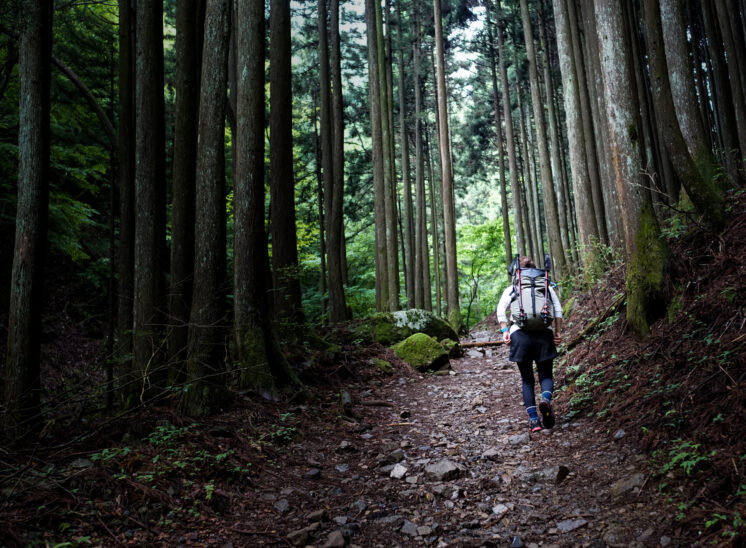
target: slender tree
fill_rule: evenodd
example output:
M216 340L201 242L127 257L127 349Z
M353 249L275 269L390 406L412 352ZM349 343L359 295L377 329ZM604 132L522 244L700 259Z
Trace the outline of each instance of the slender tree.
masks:
M529 74L534 120L541 172L542 192L549 245L557 274L559 278L567 273L567 266L562 242L555 186L551 167L543 108L543 102L539 86L539 81L533 37L533 33L527 0L521 0L521 13L529 70Z
M224 321L226 310L225 288L226 270L225 156L224 152L228 49L230 0L207 0L204 36L205 49L200 87L199 122L196 170L196 192L195 245L194 289L190 312L187 365L187 390L183 393L182 405L185 411L192 416L203 415L218 408L224 400L225 386L223 357L225 353Z
M182 376L187 347L188 331L194 269L195 205L195 176L197 153L197 130L200 94L200 81L205 0L180 0L176 7L176 34L175 47L177 59L175 112L174 116L172 201L169 306L168 360L172 368L172 375Z
M270 0L270 9L270 187L273 284L275 310L279 318L299 323L304 320L302 309L298 262L293 165L291 60L290 0Z
M12 265L4 394L6 434L17 440L35 431L40 424L40 365L41 323L49 202L50 131L50 86L53 6L50 0L37 0L21 3L18 77L19 81L19 136L18 191L14 253Z
M164 365L165 284L164 263L166 244L165 128L163 82L163 17L162 0L154 0L147 2L137 2L136 62L135 187L135 234L133 359L137 385L135 395L141 399L150 394L163 382L165 376Z
M434 15L438 102L439 139L441 159L446 257L447 279L446 299L448 310L448 321L457 331L461 325L461 320L458 285L454 194L453 185L449 132L447 96L445 76L445 63L443 45L443 32L440 0L434 0Z
M234 193L234 329L241 372L241 385L272 393L279 385L298 381L280 350L272 325L268 295L269 290L267 240L264 224L265 189L264 184L264 122L265 118L264 87L264 0L235 0L236 57L237 67L235 156Z

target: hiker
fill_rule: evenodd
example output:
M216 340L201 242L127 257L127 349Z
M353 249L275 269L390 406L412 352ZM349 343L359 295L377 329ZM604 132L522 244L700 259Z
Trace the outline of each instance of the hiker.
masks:
M521 375L523 403L529 416L529 427L532 432L540 431L543 427L551 429L556 421L550 404L554 385L552 368L554 359L557 355L556 345L560 343L562 323L562 308L560 300L548 281L549 257L545 257L545 270L538 270L532 259L524 256L517 256L509 272L514 278L513 282L503 293L497 306L497 316L504 342L510 346L509 360L517 363ZM532 362L536 362L541 391L541 395L538 412L534 393L535 381ZM532 299L535 305L538 297L539 305L536 310L532 310ZM510 326L505 312L510 309ZM545 299L544 295L546 290L551 298ZM534 278L539 283L533 284ZM542 315L538 309L543 309Z

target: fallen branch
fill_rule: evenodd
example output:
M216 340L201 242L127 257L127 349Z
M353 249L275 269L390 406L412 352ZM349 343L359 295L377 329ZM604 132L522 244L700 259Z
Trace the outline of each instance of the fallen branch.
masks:
M495 341L487 341L461 342L460 345L463 348L469 348L491 346L496 346L501 345L506 343L500 339Z
M368 400L366 401L361 401L359 405L368 406L392 407L390 408L396 407L392 403L387 401L381 400Z
M571 341L567 343L566 349L569 350L578 344L581 340L587 336L597 328L599 324L605 320L614 313L625 300L626 294L623 293L600 315L593 320L579 333Z

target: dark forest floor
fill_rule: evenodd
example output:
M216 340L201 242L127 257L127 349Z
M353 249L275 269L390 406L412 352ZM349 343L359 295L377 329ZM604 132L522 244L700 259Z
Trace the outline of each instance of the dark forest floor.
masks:
M556 364L558 426L529 436L520 396L519 376L502 346L468 350L447 375L419 374L381 347L347 344L338 355L315 355L319 370L304 378L307 388L291 398L271 402L251 393L238 394L230 411L196 422L178 415L166 402L111 421L90 413L83 395L101 381L104 351L98 324L80 311L79 291L68 286L54 288L45 320L44 368L47 394L73 388L46 426L43 445L14 450L0 446L0 546L119 546L290 546L669 546L744 545L746 438L743 434L746 326L746 206L734 196L732 221L726 233L715 237L688 223L667 226L672 250L666 300L647 340L632 338L624 322L624 308L611 308L625 290L623 266L611 267L601 282L575 292L565 340L577 342ZM494 317L473 329L474 337L494 338ZM394 373L387 376L370 363L379 354L394 363ZM597 317L605 318L581 339L576 336Z

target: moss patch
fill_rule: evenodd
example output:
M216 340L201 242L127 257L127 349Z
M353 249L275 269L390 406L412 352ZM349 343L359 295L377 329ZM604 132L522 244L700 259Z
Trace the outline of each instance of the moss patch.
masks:
M374 358L371 363L374 365L385 374L389 375L393 374L393 367L391 363L382 359L378 358Z
M456 358L462 355L462 349L459 342L449 339L444 339L439 342L443 348L448 354L449 358Z
M419 370L438 369L449 363L448 353L435 338L423 333L417 333L392 347L397 356Z

